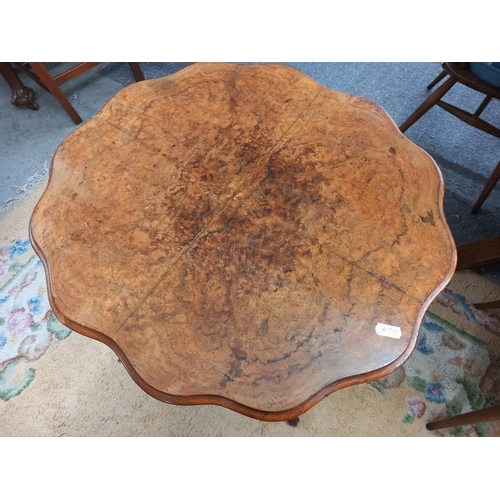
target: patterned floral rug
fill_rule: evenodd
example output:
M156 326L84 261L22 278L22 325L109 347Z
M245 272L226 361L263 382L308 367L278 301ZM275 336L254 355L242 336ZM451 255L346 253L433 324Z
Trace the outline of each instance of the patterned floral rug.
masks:
M71 332L56 319L49 306L46 291L44 270L40 261L31 249L29 240L16 240L0 248L0 398L5 401L17 396L30 385L36 375L36 371L30 363L42 357L53 342L64 340Z
M437 298L436 305L439 314L429 311L421 328L417 348L408 362L396 372L385 378L370 384L377 392L383 412L384 403L398 398L397 413L390 415L405 427L414 426L417 421L425 422L448 416L452 416L500 403L500 336L500 318L494 314L478 310L462 295L448 288ZM17 239L0 245L0 409L7 413L9 403L30 390L30 386L36 378L46 376L43 364L34 365L58 343L63 343L73 333L59 322L50 309L47 297L44 269L27 239ZM433 433L435 435L470 436L484 436L499 435L495 424L484 423L473 426L457 427ZM467 326L475 334L468 333L463 325Z
M401 386L404 382L408 391L406 398L406 413L403 418L403 422L410 425L417 419L424 418L429 421L455 416L466 412L500 404L500 359L497 352L492 352L487 343L458 328L449 322L428 311L420 331L416 350L408 362L401 368L386 378L372 384L385 398L390 390ZM477 324L483 320L482 326L494 329L500 333L500 320L484 315L478 318L462 296L446 291L437 300L451 304L459 311L472 315ZM490 424L482 423L473 426L455 427L438 433L442 435L449 434L456 436L490 436Z

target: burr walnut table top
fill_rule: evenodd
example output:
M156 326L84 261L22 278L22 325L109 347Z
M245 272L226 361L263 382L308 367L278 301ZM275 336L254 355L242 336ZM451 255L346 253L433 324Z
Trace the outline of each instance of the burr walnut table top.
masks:
M405 362L412 353L426 308L453 275L457 253L442 211L443 189L442 177L432 158L404 137L384 110L367 99L328 90L293 68L277 65L206 64L195 64L171 76L130 85L114 96L99 114L64 140L54 155L49 184L30 221L31 242L45 265L51 305L59 320L74 330L108 344L118 355L133 378L148 394L167 402L179 404L217 404L262 420L294 419L336 389L386 376Z

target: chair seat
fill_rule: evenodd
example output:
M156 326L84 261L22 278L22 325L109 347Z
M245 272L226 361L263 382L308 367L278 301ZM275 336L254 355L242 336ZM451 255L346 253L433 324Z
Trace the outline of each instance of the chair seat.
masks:
M468 67L464 67L463 63L453 62L445 62L443 65L443 69L452 76L459 82L477 91L497 99L500 99L500 88L491 85L481 79L471 71Z

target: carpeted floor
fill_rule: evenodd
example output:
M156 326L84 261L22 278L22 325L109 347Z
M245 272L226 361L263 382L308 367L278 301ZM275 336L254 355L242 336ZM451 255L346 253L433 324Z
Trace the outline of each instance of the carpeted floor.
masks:
M500 299L500 287L472 272L457 273L450 284L430 308L421 329L417 349L403 368L378 382L351 387L334 393L302 416L296 428L283 423L263 423L240 415L224 408L208 406L186 407L167 405L148 396L131 379L112 351L105 345L70 331L60 324L49 310L43 268L29 245L27 230L29 217L43 189L43 183L0 223L0 435L5 436L460 436L500 436L500 423L480 424L430 433L425 428L425 422L500 403L500 317L478 310L472 304L476 301Z

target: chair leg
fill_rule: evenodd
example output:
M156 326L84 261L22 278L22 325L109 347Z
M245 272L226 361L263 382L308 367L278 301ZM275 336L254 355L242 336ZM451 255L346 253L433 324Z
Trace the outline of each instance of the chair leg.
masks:
M500 162L499 162L488 180L483 190L478 199L474 205L471 211L473 214L477 213L487 197L496 185L500 179Z
M10 87L12 92L12 97L11 104L18 107L26 105L27 106L34 110L38 110L39 106L35 101L35 95L33 89L24 85L17 74L14 68L10 62L0 62L0 75L2 75Z
M478 309L483 310L492 309L496 309L500 308L500 300L495 300L497 301L493 301L480 303L473 304Z
M456 79L450 76L446 81L431 94L427 98L406 120L399 128L403 133L410 127L437 103L453 86L457 81Z
M486 108L493 98L490 96L486 96L479 106L474 114L474 116L479 117Z
M500 263L500 237L495 237L467 243L457 246L457 263L456 270L458 271L466 269Z
M82 119L71 104L61 89L54 81L49 72L41 62L31 62L30 66L47 88L50 93L55 97L63 108L74 122L76 124L82 123Z
M427 87L428 91L429 90L442 80L447 74L447 73L444 69Z
M145 79L141 68L138 62L129 62L130 67L134 75L135 79L137 82L142 81Z
M500 418L500 405L483 409L467 413L435 422L429 423L425 426L429 430L435 430L457 426L473 424L492 421Z

